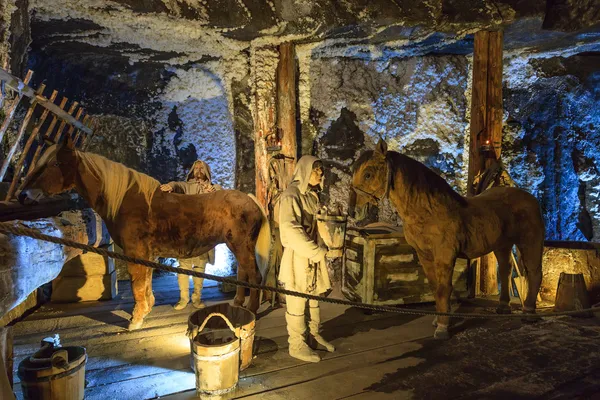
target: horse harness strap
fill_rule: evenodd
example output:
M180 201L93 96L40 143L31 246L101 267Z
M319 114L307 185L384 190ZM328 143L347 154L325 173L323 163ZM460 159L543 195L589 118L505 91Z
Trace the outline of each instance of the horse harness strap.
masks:
M353 190L358 193L370 198L370 199L375 201L377 203L383 199L388 197L393 178L391 162L386 156L386 160L387 174L384 194L380 199L372 193L367 192L359 188L353 186Z

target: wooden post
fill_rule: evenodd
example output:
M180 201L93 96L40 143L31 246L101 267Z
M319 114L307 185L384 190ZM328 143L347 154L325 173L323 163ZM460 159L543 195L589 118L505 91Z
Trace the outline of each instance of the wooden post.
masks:
M45 121L49 112L48 108L44 110L38 122L30 134L30 135L23 148L21 156L15 168L13 178L5 200L8 201L12 198L16 191L17 185L21 176L21 172L24 166L27 156L32 145L34 141L37 137L38 133ZM50 101L54 101L57 97L58 91L54 90L51 96Z
M253 110L255 137L256 196L260 204L267 210L268 162L267 145L266 138L271 137L276 134L277 96L276 78L278 54L277 48L273 46L251 48L251 75L254 98Z
M495 159L499 159L501 147L503 110L502 101L502 53L503 33L499 31L490 32L486 31L480 31L475 34L474 47L470 139L468 183L467 188L469 196L475 195L474 183L485 170ZM497 259L490 253L475 263L475 277L474 284L475 294L494 295L498 293L497 269Z
M295 48L292 43L289 42L279 45L279 60L277 77L278 113L278 125L280 134L281 148L281 154L294 160L293 162L285 163L285 171L281 171L285 174L284 178L287 183L291 180L297 157L296 100L296 71Z

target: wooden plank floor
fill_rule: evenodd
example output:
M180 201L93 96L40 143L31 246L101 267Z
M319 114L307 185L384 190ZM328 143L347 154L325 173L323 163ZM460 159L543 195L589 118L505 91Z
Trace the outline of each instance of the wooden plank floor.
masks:
M313 399L526 398L593 398L588 394L600 392L600 387L592 377L600 377L600 325L596 318L578 321L572 319L544 321L536 327L522 326L519 321L467 321L455 328L455 336L448 342L439 342L432 339L431 318L392 314L366 314L360 310L322 303L323 335L337 346L336 353L319 352L323 359L319 364L304 363L288 356L284 309L265 311L257 323L255 355L252 366L241 374L238 389L226 398L275 399ZM178 299L176 276L163 276L154 280L156 303L142 330L130 332L126 328L133 302L128 282L119 282L119 297L111 301L60 305L48 304L15 326L14 339L16 393L22 399L16 371L18 363L37 349L42 338L58 332L63 346L74 345L86 347L89 357L86 367L86 399L147 399L158 398L179 400L195 398L195 378L190 368L190 349L185 333L188 315L195 310L191 306L179 312L171 307ZM206 281L202 297L209 304L232 300L219 292L214 282ZM545 387L530 385L532 396L511 396L520 390L529 376L545 381ZM492 307L462 305L461 310L493 312ZM578 364L565 362L568 357L577 357ZM497 391L490 394L489 387ZM531 343L537 343L532 351Z
M149 399L178 393L175 398L194 398L195 378L190 369L189 344L185 335L188 314L195 310L190 306L183 311L175 311L171 306L179 299L175 276L163 276L154 280L156 304L141 330L130 332L126 329L133 301L128 281L119 281L119 297L110 301L69 304L47 304L15 326L15 388L18 398L22 396L16 370L18 363L37 349L42 338L58 333L63 346L74 345L86 347L89 356L86 368L86 399ZM390 362L386 368L371 368L391 356L398 356L419 346L411 341L432 335L431 318L404 317L385 314L368 315L358 310L323 303L322 308L324 336L332 338L328 333L335 330L337 350L334 354L319 351L324 360L318 367L291 358L287 353L287 335L283 309L272 310L261 317L257 324L255 359L252 366L242 373L235 397L252 397L281 398L279 394L270 394L277 389L293 392L295 385L303 394L318 390L319 384L311 383L318 377L326 375L335 380L335 376L352 371L366 380L378 380L390 369L397 369L401 364L411 365L411 359ZM215 282L207 281L203 291L203 298L209 305L223 301L231 301L231 296L225 296L217 288ZM356 395L364 392L358 380L355 385L344 387L337 395Z

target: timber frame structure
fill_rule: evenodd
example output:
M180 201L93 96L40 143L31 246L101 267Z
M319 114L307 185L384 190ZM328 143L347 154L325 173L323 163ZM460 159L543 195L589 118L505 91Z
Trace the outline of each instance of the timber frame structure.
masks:
M22 149L21 154L16 164L10 186L4 200L8 202L14 197L17 192L21 176L27 176L33 172L35 165L41 156L45 145L45 139L58 144L66 135L70 137L78 148L85 149L89 144L94 134L91 118L77 102L73 101L67 111L65 111L68 99L64 96L58 105L54 103L58 96L58 90L53 90L49 98L44 97L45 85L41 84L35 91L28 85L34 72L29 70L26 77L22 80L12 75L5 70L0 68L1 91L0 108L7 99L6 88L11 89L15 94L11 104L7 108L0 130L0 142L1 144L19 104L24 97L28 97L31 102L14 141L9 147L6 157L1 160L0 175L0 182L4 179L11 163L21 145L22 138L29 134ZM30 127L30 123L38 105L42 108L41 116ZM46 125L49 113L53 114L51 121ZM37 146L33 146L37 139Z

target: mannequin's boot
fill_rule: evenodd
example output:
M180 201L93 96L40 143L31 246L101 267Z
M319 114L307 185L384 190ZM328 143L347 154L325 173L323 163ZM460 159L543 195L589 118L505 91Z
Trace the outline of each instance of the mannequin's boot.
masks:
M179 302L174 305L174 310L181 310L185 308L189 302L189 275L178 274L177 276L179 289L180 289L180 298Z
M317 305L317 307L309 307L310 313L309 331L311 336L315 339L316 342L326 348L327 352L334 352L335 350L334 345L324 339L319 333L320 329L320 309Z
M191 300L192 300L192 304L195 308L200 309L205 308L205 304L201 300L203 284L204 278L193 277L193 282L194 286L192 295ZM199 272L204 272L205 268L198 267L194 267L193 270Z
M306 324L304 315L294 315L286 313L287 328L289 336L288 343L289 341L289 353L291 357L304 361L316 363L320 361L320 357L305 343Z

